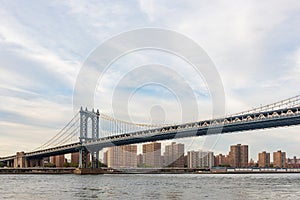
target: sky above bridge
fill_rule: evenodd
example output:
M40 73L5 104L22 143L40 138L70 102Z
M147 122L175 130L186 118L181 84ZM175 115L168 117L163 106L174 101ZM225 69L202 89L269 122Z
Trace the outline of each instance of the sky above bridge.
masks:
M175 31L188 37L200 45L215 64L223 84L225 96L225 114L239 112L294 96L299 95L300 59L300 2L296 0L278 1L196 1L156 1L152 0L130 1L14 1L1 0L0 8L0 156L11 154L21 150L29 151L53 136L71 119L74 113L73 100L73 92L77 77L82 65L99 45L113 36L129 30L148 27L154 27ZM146 123L174 123L211 118L213 109L211 95L204 78L196 75L191 66L179 58L161 51L146 50L131 53L121 58L112 65L98 85L94 95L95 105L103 113L121 118L125 116L124 112L128 112L131 121ZM230 145L240 143L249 145L252 158L257 159L257 153L263 150L274 152L279 149L287 152L289 157L296 155L300 157L300 127L291 127L216 136L210 136L210 140L216 142L213 148L215 153L227 153ZM184 142L189 150L198 150L207 138L180 139L176 142ZM134 73L134 69L140 66L154 63L166 66L159 69L153 68L145 73ZM125 110L119 100L128 93L132 93ZM187 118L182 118L182 104L189 105L185 108L192 112ZM148 79L155 76L155 83L141 86L136 84ZM177 97L186 94L187 85L194 94L179 101ZM122 85L118 84L126 74L127 78ZM115 99L113 93L117 91L121 98ZM175 86L178 90L168 90L170 85ZM191 101L191 97L195 97L196 107Z

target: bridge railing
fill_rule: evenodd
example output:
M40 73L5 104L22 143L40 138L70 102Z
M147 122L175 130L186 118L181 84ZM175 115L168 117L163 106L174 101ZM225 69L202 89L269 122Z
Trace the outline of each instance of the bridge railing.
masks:
M139 131L106 137L101 138L94 140L90 140L85 143L90 144L99 142L112 141L117 141L121 139L124 139L132 137L143 137L147 136L147 137L159 134L164 134L184 131L191 130L195 130L203 128L207 128L220 127L237 124L244 124L256 122L261 122L268 121L276 119L281 119L285 118L286 119L300 116L300 107L296 107L292 108L286 109L281 109L268 112L268 111L250 114L247 114L227 117L225 118L214 119L210 120L206 120L198 122L188 123L163 127L152 129L147 130Z

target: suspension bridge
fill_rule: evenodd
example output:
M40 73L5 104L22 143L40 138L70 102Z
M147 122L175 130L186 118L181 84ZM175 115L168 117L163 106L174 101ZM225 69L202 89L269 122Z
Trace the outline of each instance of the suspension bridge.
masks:
M115 119L96 110L81 109L56 135L39 147L29 152L3 157L0 158L0 161L11 167L24 167L43 166L42 162L43 158L53 156L79 152L79 168L88 168L87 157L91 154L91 168L98 168L99 152L102 149L107 147L166 140L189 137L205 136L206 135L228 133L270 128L298 125L300 124L300 95L294 97L246 111L227 116L222 118L212 119L180 124L170 125L162 125L140 124Z

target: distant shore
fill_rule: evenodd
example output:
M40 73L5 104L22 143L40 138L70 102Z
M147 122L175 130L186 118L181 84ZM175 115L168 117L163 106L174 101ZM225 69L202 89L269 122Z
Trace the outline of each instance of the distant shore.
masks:
M180 169L181 168L151 169L144 168L128 169L106 169L108 168L100 169L94 169L88 168L84 169L72 168L0 168L0 174L79 174L83 175L86 174L271 174L294 173L300 173L300 169L277 169L273 168L265 169L257 169L245 168L237 169L229 168L231 169L223 168L219 168L207 170L191 169L184 168Z

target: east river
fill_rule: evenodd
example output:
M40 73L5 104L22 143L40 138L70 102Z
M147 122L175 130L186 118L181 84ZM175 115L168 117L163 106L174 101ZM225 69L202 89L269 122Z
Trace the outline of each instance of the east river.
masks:
M86 175L82 176L78 175L0 175L0 199L14 199L18 200L45 199L57 200L60 199L106 199L170 199L174 200L179 199L220 199L224 200L269 199L276 199L280 200L285 199L300 199L300 174L201 174L180 174L176 175L166 174L111 174L109 175Z

